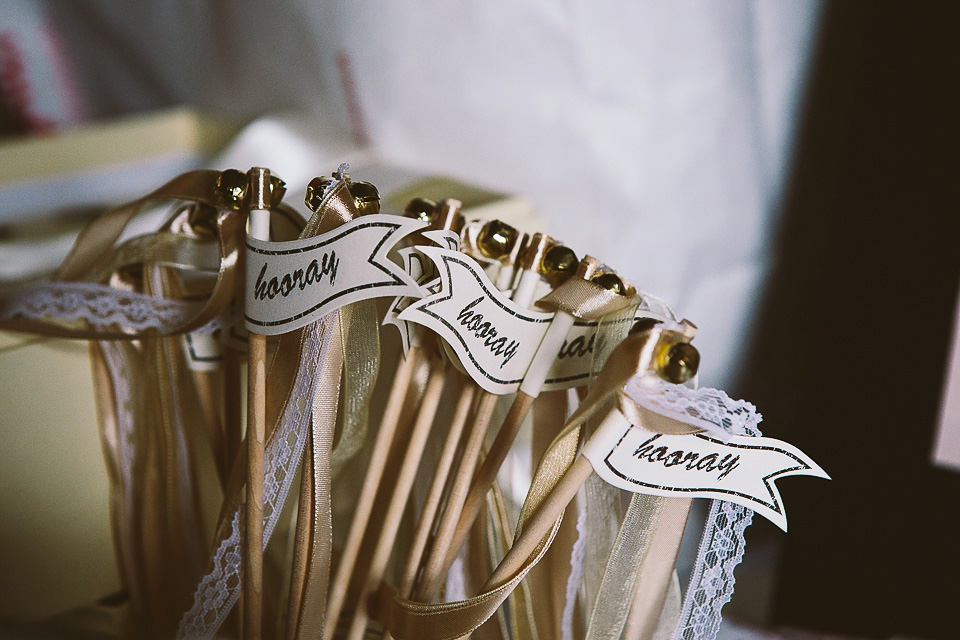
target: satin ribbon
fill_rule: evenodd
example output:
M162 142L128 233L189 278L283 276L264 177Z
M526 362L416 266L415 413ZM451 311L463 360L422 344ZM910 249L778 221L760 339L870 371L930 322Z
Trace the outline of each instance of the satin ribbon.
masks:
M582 596L581 606L587 621L601 598L602 579L620 527L622 513L620 490L606 483L595 474L591 474L584 483L585 520L583 524L583 565L580 589ZM598 328L598 336L593 356L592 370L596 375L602 370L613 348L622 342L631 328L636 307L631 306L604 317ZM591 434L598 424L598 419L591 419L588 424L587 432ZM608 400L600 415L604 415L613 409L614 403ZM587 439L583 433L582 440Z
M527 559L513 573L491 589L467 600L437 604L416 602L400 597L395 588L385 585L380 590L379 619L397 639L417 638L421 640L451 640L471 632L491 616L530 570L543 556L558 531L561 517ZM640 358L647 343L647 335L628 336L612 353L583 402L548 449L538 468L522 509L517 528L517 536L522 531L524 522L535 512L570 466L577 452L581 427L586 420L600 411L607 401L614 399L633 416L644 417L651 412L641 410L621 389L632 376L648 373L646 359ZM641 421L637 426L668 434L695 433L701 431L672 418L660 417L653 426Z
M32 285L26 285L0 295L0 328L59 337L96 340L137 339L147 336L175 335L196 330L220 315L238 295L242 284L242 272L239 268L244 237L245 218L240 212L218 209L215 189L219 173L214 171L195 171L180 176L143 198L103 214L90 223L80 234L56 276L56 282L86 281L92 275L102 282L115 268L136 262L148 263L155 258L176 262L189 258L176 250L171 252L169 239L165 234L154 235L152 240L138 240L113 251L113 245L126 226L146 204L157 201L182 200L210 207L216 212L215 221L219 258L216 281L209 296L202 305L183 305L184 317L168 326L144 331L122 322L113 328L92 326L89 322L65 323L54 318L5 317L2 310L12 300L31 296ZM123 291L116 293L119 304L130 303L131 314L142 313L132 295L125 300ZM68 286L63 292L69 302L70 292ZM213 265L204 257L204 268ZM185 248L191 245L192 241L186 241Z
M60 278L105 282L118 270L128 265L143 265L143 295L102 287L104 294L137 301L145 297L169 299L174 305L181 296L176 273L165 264L180 267L220 271L212 297L200 305L178 303L193 312L184 321L157 331L137 331L129 326L111 331L85 323L63 323L54 318L5 317L3 328L74 338L124 339L122 343L91 343L96 400L111 490L111 519L121 580L131 595L124 633L141 637L169 637L202 570L204 541L196 471L197 439L203 431L198 397L185 381L187 374L179 339L157 337L199 327L221 313L234 293L240 229L236 213L215 211L218 249L211 255L213 240L203 242L164 230L138 237L112 250L111 245L143 204L150 200L186 199L196 203L213 193L217 172L197 172L162 187L149 197L99 216L79 237L60 272ZM34 286L44 292L59 291L71 296L69 283ZM14 292L14 296L30 296L30 285Z
M200 400L189 383L179 338L145 338L138 342L99 342L91 344L96 398L111 489L111 519L121 580L130 595L125 636L166 638L172 634L203 567L205 545L199 501L200 489L196 468L199 438L204 430ZM160 295L178 296L174 274L164 267L146 265L145 290Z

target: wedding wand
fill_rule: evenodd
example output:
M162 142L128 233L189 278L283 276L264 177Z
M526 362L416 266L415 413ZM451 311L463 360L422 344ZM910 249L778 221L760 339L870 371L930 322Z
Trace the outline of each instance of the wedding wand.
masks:
M444 492L470 409L479 388L465 376L445 441L439 457L433 479L416 528L408 555L399 579L399 593L408 598L413 588ZM501 291L508 289L514 280L515 268L520 251L526 246L527 235L498 220L474 221L466 224L462 233L462 250L476 259L498 265L497 275L494 284Z
M521 384L520 390L492 444L487 455L475 475L441 569L441 576L448 571L474 522L485 504L485 496L492 486L498 472L536 398L542 389L550 368L576 318L579 313L557 308L555 315ZM616 274L602 266L600 262L588 256L578 264L576 275L565 283L566 287L586 288L581 295L584 300L612 294L623 299L633 294L633 289L627 287ZM582 301L578 305L585 309L602 304ZM594 287L583 283L591 282Z
M309 452L305 452L301 469L301 480L298 504L297 522L295 531L287 603L286 637L291 639L300 637L303 632L319 622L326 628L326 602L329 591L328 574L319 582L310 578L313 547L318 543L314 538L315 523L313 515L318 508L318 500L315 494L315 470L313 456ZM374 215L380 212L380 199L378 189L369 182L351 180L342 167L333 176L318 176L311 180L306 189L304 203L322 221L323 215L322 208L325 196L336 180L346 180L358 216ZM403 394L409 381L408 377L399 378L403 383ZM320 607L311 602L311 598L323 600ZM311 581L316 591L311 593ZM319 569L328 573L329 567Z
M409 351L397 371L378 434L374 443L371 457L347 536L344 549L333 580L328 601L327 622L324 632L324 640L331 640L335 633L337 620L343 608L348 588L370 517L399 420L411 379L423 354L419 339L414 336ZM387 541L387 530L392 526L398 527L436 409L445 377L445 366L431 371L420 406L391 502L393 510L400 510L395 526L391 521L391 509L388 509L378 548ZM433 230L445 231L458 230L463 224L459 201L447 199L437 205L426 199L416 198L408 204L405 215L429 222ZM386 550L387 555L393 544L390 540ZM375 552L373 561L381 561ZM377 573L372 564L369 573ZM410 485L403 491L406 481ZM365 609L361 601L360 609Z
M480 591L488 591L516 572L520 566L539 546L594 469L585 454L598 443L609 443L611 431L621 434L632 425L619 409L615 408L608 413L572 464L530 517L525 520L514 543ZM650 377L652 373L658 378L674 384L682 384L696 375L700 356L690 343L696 327L684 320L678 330L651 328L648 322L640 321L623 344L622 352L639 353L629 364L639 376ZM650 533L650 547L646 557L654 560L645 564L637 581L638 588L650 597L635 598L642 610L635 613L646 631L645 638L649 638L662 608L667 584L673 571L689 509L690 498L670 498L669 506L674 507L657 528ZM578 424L588 416L575 414L567 424ZM589 399L584 404L589 412L600 404ZM623 366L612 355L609 364ZM598 380L597 388L609 386ZM698 430L689 426L687 434Z
M452 487L438 524L433 544L426 560L420 581L416 588L419 601L432 601L438 597L450 563L446 563L450 550L454 540L455 531L468 494L494 408L500 396L487 392L480 395L475 415ZM555 287L566 281L576 271L577 257L570 248L539 232L533 236L530 243L521 253L519 281L512 300L522 307L529 308L535 295L536 286L542 277ZM553 351L554 355L562 342L562 338Z
M260 639L262 632L263 585L263 519L264 497L264 455L266 424L266 336L250 331L248 339L247 437L247 481L245 518L246 536L243 605L243 636L250 640ZM248 232L251 237L261 240L270 240L270 203L271 177L268 169L256 167L248 171L249 183L249 203Z

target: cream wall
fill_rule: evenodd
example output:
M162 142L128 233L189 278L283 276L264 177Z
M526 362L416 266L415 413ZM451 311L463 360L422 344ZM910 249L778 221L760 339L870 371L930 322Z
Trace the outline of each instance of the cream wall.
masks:
M108 486L99 440L86 343L63 340L45 340L41 342L15 334L0 333L0 523L0 617L31 619L58 613L107 595L118 589L109 524Z

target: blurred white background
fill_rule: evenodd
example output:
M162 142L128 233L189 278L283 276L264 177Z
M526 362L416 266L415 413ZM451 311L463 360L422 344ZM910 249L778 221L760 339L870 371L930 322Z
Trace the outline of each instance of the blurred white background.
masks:
M280 110L310 117L328 138L332 129L360 144L368 144L387 161L529 196L548 219L548 231L574 248L606 261L640 288L660 296L700 327L697 343L703 355L702 382L722 386L731 382L769 260L768 241L783 185L819 9L817 1L734 0L719 2L493 0L462 2L191 2L170 0L143 4L111 0L83 0L50 4L88 118L185 103L245 120Z

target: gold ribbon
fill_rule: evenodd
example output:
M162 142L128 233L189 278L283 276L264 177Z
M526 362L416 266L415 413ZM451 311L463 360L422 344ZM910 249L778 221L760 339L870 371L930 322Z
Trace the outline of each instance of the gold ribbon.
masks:
M379 596L379 619L396 638L426 640L452 640L472 632L491 616L531 569L540 561L560 527L562 517L556 520L550 531L515 571L488 590L472 598L463 601L435 604L416 602L400 597L394 586L382 585ZM539 508L572 464L578 448L581 425L600 410L608 400L616 398L620 407L635 404L622 390L623 385L633 376L648 372L649 362L642 356L649 335L639 334L627 338L614 349L587 396L549 447L538 468L520 514L516 535L520 536L524 524ZM656 422L656 427L667 429L661 433L692 433L701 431L674 419L664 418ZM639 422L638 427L650 429L651 425ZM646 416L644 412L636 411L631 415Z
M593 282L582 278L574 277L567 280L552 290L549 294L537 301L536 305L548 311L564 311L578 318L585 319L598 319L631 306L636 307L640 302L640 298L634 295L622 295L602 287Z
M138 240L114 250L113 245L129 222L150 202L180 200L210 207L216 212L215 223L219 254L217 278L209 297L191 317L175 326L159 330L138 331L123 325L113 329L93 327L84 322L74 327L52 319L47 321L14 317L0 322L0 328L58 337L95 340L129 340L152 336L173 335L193 331L220 315L239 293L242 280L241 265L245 218L239 211L217 209L216 184L219 171L193 171L178 177L143 198L101 214L81 232L56 276L57 281L88 281L93 274L101 281L113 272L109 269L135 262L150 263L157 257L159 262L184 260L188 257L170 250L171 243L165 234L154 234L151 240ZM16 295L16 289L6 295ZM189 240L183 247L191 246Z
M332 360L325 361L323 371L319 372L314 401L309 462L305 461L301 498L310 500L307 509L302 503L299 511L294 570L291 578L287 638L319 637L324 629L332 543L331 502L331 482L360 450L365 440L369 402L376 382L379 365L379 336L375 303L371 300L353 304L339 310L332 320L334 337L339 354ZM301 238L325 233L354 218L358 213L345 181L340 181L326 196L305 228ZM343 426L335 448L333 444L342 370L344 387ZM291 361L299 366L300 357ZM302 518L310 510L309 520Z

